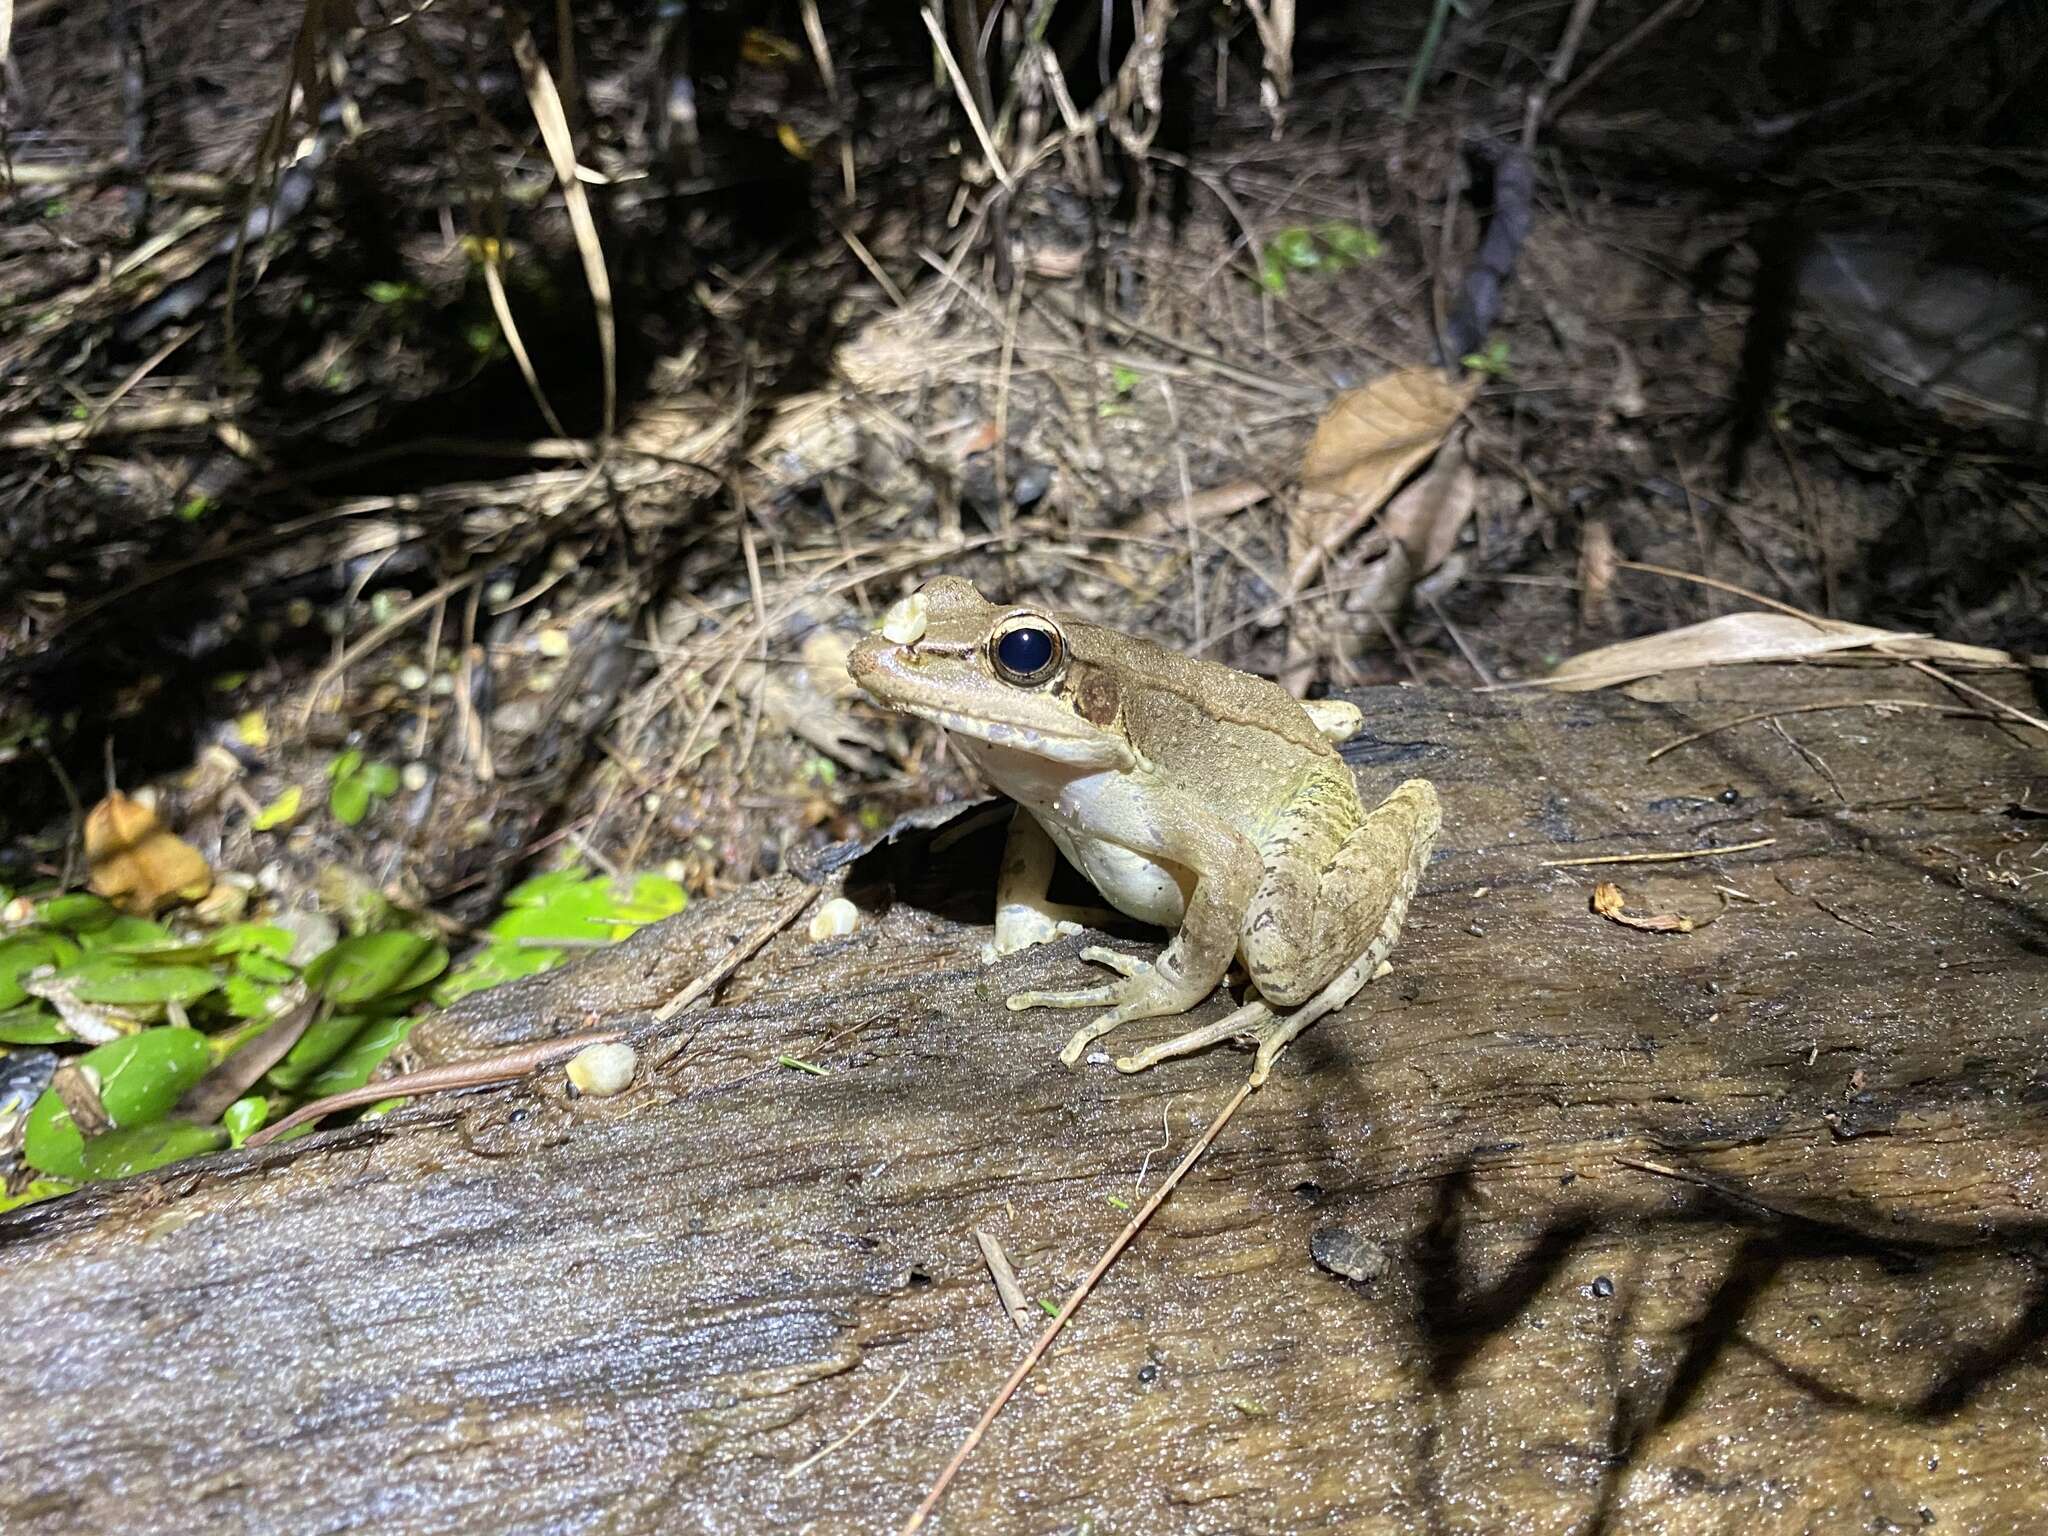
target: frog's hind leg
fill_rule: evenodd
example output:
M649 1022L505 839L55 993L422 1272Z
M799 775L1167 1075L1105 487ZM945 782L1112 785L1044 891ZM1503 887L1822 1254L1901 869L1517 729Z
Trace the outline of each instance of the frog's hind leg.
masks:
M1292 1009L1283 1013L1266 999L1280 986L1253 973L1261 995L1219 1020L1117 1060L1117 1070L1134 1073L1232 1038L1254 1039L1259 1047L1250 1079L1254 1087L1264 1084L1275 1061L1293 1039L1326 1014L1346 1005L1379 971L1394 946L1440 825L1440 809L1433 787L1419 779L1400 786L1341 847L1319 884L1312 932L1328 940L1365 940L1351 961ZM1359 925L1356 934L1329 934L1329 925L1347 921ZM1247 935L1246 949L1252 952L1261 933ZM1276 879L1270 874L1261 895L1272 893ZM1282 910L1281 904L1268 904L1267 911Z

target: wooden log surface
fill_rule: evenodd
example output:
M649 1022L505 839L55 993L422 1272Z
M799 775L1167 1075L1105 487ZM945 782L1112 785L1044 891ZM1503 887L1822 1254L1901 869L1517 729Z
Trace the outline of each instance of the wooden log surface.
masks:
M1373 794L1419 772L1441 788L1447 828L1388 976L1302 1038L1112 1272L965 1469L936 1526L948 1532L2025 1532L2048 1520L2048 756L2039 733L1993 719L1852 707L1745 722L1648 761L1674 737L1760 710L1879 696L1959 701L1904 670L1750 668L1578 697L1387 690L1361 696L1369 727L1347 750ZM907 1515L1025 1345L994 1299L973 1232L999 1238L1033 1300L1059 1300L1242 1079L1249 1057L1228 1048L1131 1078L1056 1063L1071 1015L1004 1010L1008 991L1083 977L1073 942L984 967L994 827L961 836L910 833L833 874L869 911L859 934L815 945L797 922L737 970L712 1006L653 1026L648 1013L790 898L791 876L711 903L563 972L487 996L422 1028L426 1056L602 1022L640 1028L647 1070L619 1099L573 1099L558 1072L259 1152L222 1155L0 1218L0 1530L14 1531L890 1531ZM1621 884L1629 912L1712 919L1688 934L1636 932L1588 910L1597 880ZM1545 861L1761 841L1761 849L1665 864L1551 868Z

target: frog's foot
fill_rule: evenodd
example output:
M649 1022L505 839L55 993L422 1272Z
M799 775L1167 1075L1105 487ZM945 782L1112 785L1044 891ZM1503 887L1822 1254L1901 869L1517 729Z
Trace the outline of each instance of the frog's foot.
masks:
M1068 990L1023 992L1010 997L1006 1004L1013 1012L1040 1006L1066 1009L1104 1007L1108 1009L1074 1034L1059 1055L1068 1067L1077 1063L1091 1043L1123 1023L1187 1010L1207 992L1192 993L1187 981L1151 962L1097 945L1082 949L1080 958L1118 970L1122 979L1092 987Z
M1369 953L1330 982L1323 991L1302 1006L1281 1014L1262 1001L1252 999L1222 1019L1116 1060L1116 1068L1123 1073L1138 1073L1169 1059L1192 1054L1229 1039L1239 1039L1258 1047L1250 1077L1253 1088L1264 1085L1275 1062L1292 1040L1320 1018L1349 1002L1365 984L1392 969L1380 956Z
M1083 932L1085 921L1090 914L1079 908L1043 908L1023 904L999 909L993 940L982 946L981 959L988 964L1031 947Z
M1194 1053L1228 1039L1244 1037L1263 1041L1268 1030L1287 1022L1263 1002L1254 1000L1246 1003L1220 1020L1184 1033L1130 1055L1117 1058L1114 1064L1120 1073L1142 1072L1165 1061Z

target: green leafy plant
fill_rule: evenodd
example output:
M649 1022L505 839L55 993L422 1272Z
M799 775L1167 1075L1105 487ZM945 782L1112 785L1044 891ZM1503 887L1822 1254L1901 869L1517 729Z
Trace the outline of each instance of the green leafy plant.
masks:
M292 930L263 921L238 921L197 935L122 913L99 897L78 893L32 897L26 921L15 902L12 927L0 930L0 1044L55 1047L68 1077L33 1100L21 1121L21 1159L32 1177L0 1210L246 1141L257 1130L304 1102L364 1086L428 1008L506 980L557 966L578 948L615 941L684 907L686 895L676 882L652 873L619 880L574 867L535 877L514 889L478 954L451 973L449 948L435 937L403 926L389 906L378 907L380 927L343 938L299 964ZM206 1083L238 1050L286 1021L301 1032L258 1083L204 1123L177 1108L206 1100ZM335 779L359 779L372 767L357 760Z
M375 804L395 794L401 783L399 771L391 764L368 760L360 750L349 749L336 756L327 767L330 783L329 806L336 819L348 827L361 824Z
M1505 339L1495 338L1489 342L1483 351L1467 354L1460 360L1463 367L1492 377L1503 378L1509 374L1509 344Z
M649 873L622 882L575 866L530 878L506 894L506 911L487 928L488 945L444 981L436 993L443 1005L469 993L553 968L567 958L569 950L624 938L642 926L682 910L688 898L678 883Z
M1375 232L1341 221L1327 221L1314 226L1293 226L1277 231L1266 241L1257 276L1261 287L1278 297L1288 292L1290 276L1338 271L1382 256L1384 246Z

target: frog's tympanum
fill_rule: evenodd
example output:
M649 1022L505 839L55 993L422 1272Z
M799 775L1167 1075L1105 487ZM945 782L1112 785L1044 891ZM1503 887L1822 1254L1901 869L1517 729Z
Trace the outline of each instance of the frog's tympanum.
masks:
M1116 1060L1129 1073L1239 1035L1259 1042L1253 1080L1261 1083L1284 1046L1319 1017L1351 1000L1390 953L1441 823L1438 798L1430 782L1410 779L1369 812L1333 743L1359 728L1360 713L1349 704L1302 704L1276 684L1092 624L1024 605L991 604L966 580L942 576L902 601L849 657L851 677L883 706L939 723L983 774L1017 803L999 883L995 951L1003 955L1078 929L1075 912L1046 902L1056 847L1122 913L1177 932L1154 962L1095 946L1081 954L1118 972L1121 979L1077 990L1015 994L1008 1007L1104 1008L1061 1052L1071 1066L1095 1039L1127 1021L1181 1013L1202 1002L1240 959L1255 993L1223 1020Z

